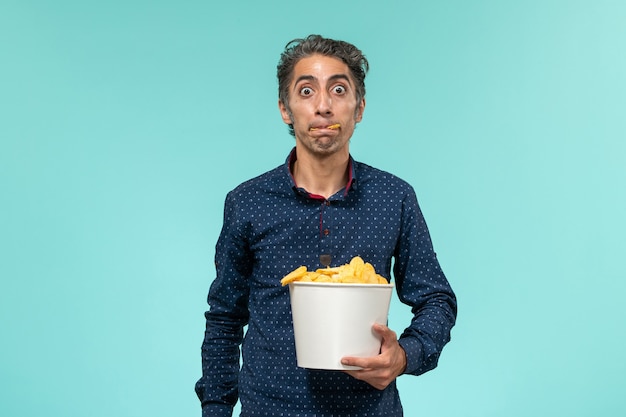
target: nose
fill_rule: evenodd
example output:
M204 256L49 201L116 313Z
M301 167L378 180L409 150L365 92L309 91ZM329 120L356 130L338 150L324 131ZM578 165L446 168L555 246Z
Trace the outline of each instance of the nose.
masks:
M317 108L317 114L324 116L332 114L332 98L330 94L326 92L322 92L322 93L318 95Z

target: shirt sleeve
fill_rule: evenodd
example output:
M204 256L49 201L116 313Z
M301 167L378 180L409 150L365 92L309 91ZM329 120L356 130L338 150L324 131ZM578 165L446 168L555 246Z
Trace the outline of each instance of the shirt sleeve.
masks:
M215 261L217 275L210 288L208 296L209 310L205 313L206 321L205 335L201 350L202 362L202 376L196 384L195 389L202 406L203 417L230 417L238 398L238 382L240 351L244 327L248 322L248 299L249 293L248 278L250 274L252 262L246 239L246 225L238 214L237 205L231 192L226 198L224 213L224 224L216 246Z
M455 323L457 311L456 297L440 266L433 248L429 232L414 191L411 187L410 192L406 195L403 203L402 228L398 245L395 251L394 276L396 281L396 287L400 301L410 306L413 315L410 325L404 330L399 339L400 344L406 352L407 362L405 373L416 375L422 374L436 367L441 352L450 339L450 332Z

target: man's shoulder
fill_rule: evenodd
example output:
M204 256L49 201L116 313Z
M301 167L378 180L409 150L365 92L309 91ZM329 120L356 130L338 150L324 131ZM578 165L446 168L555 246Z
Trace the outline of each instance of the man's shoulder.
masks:
M261 191L265 191L278 188L287 180L285 170L285 166L283 164L243 182L228 193L234 195L244 195Z
M374 167L364 162L355 161L355 174L359 185L365 186L369 185L376 186L385 186L391 189L397 189L405 191L413 191L413 187L405 180L392 173L379 168Z

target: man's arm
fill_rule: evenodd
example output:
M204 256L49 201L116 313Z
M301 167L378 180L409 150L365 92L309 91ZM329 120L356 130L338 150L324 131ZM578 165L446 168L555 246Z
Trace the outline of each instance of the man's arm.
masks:
M418 375L435 368L441 351L450 338L450 332L455 322L457 309L456 298L437 260L426 224L419 208L415 195L412 191L405 199L403 205L402 228L395 254L394 274L398 295L401 301L411 307L413 315L412 321L398 340L394 332L385 326L375 325L373 329L382 337L381 354L368 358L347 357L342 359L342 364L362 367L362 370L344 371L358 379L363 380L378 389L384 389L398 376L404 373Z
M445 345L449 342L451 330L456 321L457 307L456 297L437 260L427 226L413 191L406 197L404 202L402 231L395 257L394 274L398 296L401 302L411 307L413 316L410 324L403 332L398 341L406 353L407 363L404 373L419 375L437 367L439 357Z
M415 375L420 375L436 367L443 348L450 340L450 333L456 321L457 307L456 297L437 259L427 227L414 192L405 197L403 215L403 230L396 253L396 261L394 265L394 274L398 296L403 303L409 305L413 314L410 325L405 329L398 341L406 353L407 363L404 373Z
M202 346L202 375L195 388L202 405L202 417L230 417L238 398L238 383L240 348L243 336L243 327L248 323L248 299L249 289L247 282L251 266L250 256L246 243L244 226L237 218L236 204L230 195L226 199L224 214L224 224L216 248L215 261L217 275L211 286L208 297L209 311L205 312L206 322L205 336Z

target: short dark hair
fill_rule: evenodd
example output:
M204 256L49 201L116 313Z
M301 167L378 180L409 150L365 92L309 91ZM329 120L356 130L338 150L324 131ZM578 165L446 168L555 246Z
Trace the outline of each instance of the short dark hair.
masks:
M279 99L289 111L289 86L292 80L294 67L301 59L315 54L319 54L339 59L347 65L354 80L356 85L356 98L359 103L365 96L365 84L364 80L369 69L369 64L366 58L358 48L348 42L326 38L314 34L302 39L295 39L287 43L281 56L277 67L278 89ZM293 128L290 124L290 134L294 135Z

